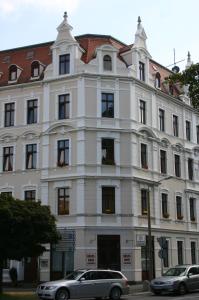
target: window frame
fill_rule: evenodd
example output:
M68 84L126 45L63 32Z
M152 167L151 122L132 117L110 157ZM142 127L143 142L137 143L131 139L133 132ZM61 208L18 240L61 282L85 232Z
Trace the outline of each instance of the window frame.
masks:
M25 190L24 193L24 200L29 201L36 201L36 190Z
M148 145L144 143L141 143L140 153L141 167L141 168L146 169L148 169Z
M68 93L64 94L58 95L58 118L59 120L68 119L70 118L70 95L71 94ZM63 101L62 103L60 102Z
M139 78L140 80L145 82L145 63L144 63L141 61L139 61Z
M7 147L3 147L3 172L7 172L15 170L14 169L14 147L12 146L5 146ZM7 149L9 153L5 154L6 150ZM6 168L6 164L8 164L8 169ZM7 161L8 159L8 163Z
M191 141L191 122L187 120L186 121L185 125L186 123L185 127L186 125L186 139L187 141Z
M104 165L115 165L115 142L114 138L102 138L101 141L101 148L102 154L101 163ZM103 151L105 150L106 152L106 157L103 156Z
M149 200L151 199L148 200L149 197L150 199L150 194L150 193L148 189L144 188L142 188L141 191L141 214L144 215L148 215L148 201L151 201Z
M114 186L103 186L101 187L102 191L102 214L106 214L111 215L115 214L116 208L116 187Z
M191 197L189 199L189 204L190 218L191 221L194 222L196 221L196 202L195 198Z
M168 194L166 193L161 193L162 207L162 216L163 218L167 218L169 217L168 208Z
M68 187L61 187L57 188L57 214L60 215L69 215L70 213L70 188ZM62 210L60 201L63 201L63 212ZM61 191L63 191L63 195L61 195Z
M70 74L70 63L71 59L70 57L70 53L65 53L67 54L63 54L59 56L59 75L63 75Z
M194 160L193 159L189 157L187 161L188 167L188 179L192 181L193 181L194 177L194 169L193 164L194 166Z
M180 155L176 154L174 154L174 162L175 176L179 178L181 178L181 159Z
M139 103L140 103L139 109L140 107L140 123L145 124L146 124L146 101L145 101L141 99L140 99Z
M26 144L26 170L36 169L37 167L37 144L35 143L33 144Z
M38 78L40 75L40 63L37 61L33 61L31 65L31 78ZM37 74L35 76L35 70L37 70Z
M192 241L190 242L191 254L191 263L193 264L197 264L197 260L196 249L197 248L196 245L196 241ZM191 246L195 245L194 246L194 247Z
M28 125L35 124L39 123L38 122L38 99L30 99L28 100L27 101L27 120L26 120Z
M15 124L15 102L8 102L10 103L5 103L4 106L4 127L13 127Z
M177 240L177 255L178 263L179 265L183 265L184 261L183 246L184 242L183 244L183 241L179 240Z
M182 220L183 218L183 213L182 215L183 210L182 205L182 196L178 195L176 195L176 216L177 220Z
M164 150L160 149L160 170L161 174L167 174L167 152ZM161 154L165 153L164 154L164 155Z
M104 92L102 92L101 95L101 117L104 118L114 118L115 113L114 110L114 93ZM112 98L112 99L109 98L113 97ZM104 108L105 106L105 110Z
M165 110L164 110L160 108L159 109L159 129L161 132L165 132Z
M106 54L103 56L103 70L106 71L112 71L112 57L110 55Z
M179 137L179 119L177 115L173 115L173 134L175 137Z
M57 143L57 166L60 167L68 166L70 161L70 140L68 139L61 139L63 140L58 140ZM64 143L64 146L62 147L61 148L61 143ZM63 163L62 161L63 158Z
M13 66L12 64L9 68L9 81L12 82L16 82L18 78L17 73L18 67L17 66L13 64ZM13 75L14 73L14 77Z

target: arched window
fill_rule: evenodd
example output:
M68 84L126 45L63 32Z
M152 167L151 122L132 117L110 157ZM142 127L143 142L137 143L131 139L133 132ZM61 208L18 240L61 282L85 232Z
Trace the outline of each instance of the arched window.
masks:
M103 66L104 70L108 71L112 71L112 61L110 56L109 55L105 55L103 58Z
M40 75L39 68L40 70L40 65L38 61L34 61L31 65L31 77L37 77Z
M9 81L13 81L17 80L17 66L15 65L11 65L9 69Z
M159 72L156 73L155 82L155 86L156 88L160 88L161 86L161 76Z

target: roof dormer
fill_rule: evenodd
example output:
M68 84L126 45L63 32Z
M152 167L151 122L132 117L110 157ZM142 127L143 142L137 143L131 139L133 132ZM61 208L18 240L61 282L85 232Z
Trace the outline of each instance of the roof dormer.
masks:
M83 50L79 45L79 44L76 40L72 35L71 32L73 28L72 27L68 22L68 17L66 12L65 12L63 17L65 18L57 28L58 33L55 41L51 48L52 49L53 65L52 64L53 72L53 77L60 76L70 75L74 73L76 69L77 61L80 61L83 51Z
M31 65L31 80L34 80L39 79L44 70L45 66L45 65L40 62L41 61L36 60L32 62Z
M116 73L116 69L118 49L109 44L104 44L96 49L96 55L98 62L99 69L99 73L105 73L112 74Z
M23 69L18 66L14 64L12 65L10 65L9 70L8 79L8 83L16 83Z

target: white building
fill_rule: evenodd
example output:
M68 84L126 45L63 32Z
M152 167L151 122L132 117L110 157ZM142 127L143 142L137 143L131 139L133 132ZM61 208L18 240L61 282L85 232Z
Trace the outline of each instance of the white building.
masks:
M179 88L169 87L164 83L164 78L170 74L169 70L153 60L146 47L146 35L139 17L133 45L128 45L108 35L86 35L73 37L71 33L72 28L68 23L66 13L63 21L57 29L58 33L55 42L29 46L15 49L0 51L0 192L11 193L14 197L26 200L41 200L43 204L49 204L57 219L57 226L62 233L63 239L59 245L50 247L39 260L40 276L41 281L60 277L65 273L78 268L111 268L120 269L131 281L139 281L147 278L148 262L147 248L144 242L148 234L147 215L147 198L149 194L154 258L154 272L157 277L161 271L161 262L158 253L160 247L156 238L163 236L167 239L164 269L179 263L199 263L198 245L199 241L199 202L199 116L197 111L193 109L186 94L179 96ZM18 268L19 278L31 281L35 279L36 260L29 259L24 262L10 262ZM169 176L173 177L168 180L163 180Z

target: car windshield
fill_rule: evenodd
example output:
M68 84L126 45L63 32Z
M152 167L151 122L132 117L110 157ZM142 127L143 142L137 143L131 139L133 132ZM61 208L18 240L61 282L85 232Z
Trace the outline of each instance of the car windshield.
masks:
M167 270L164 274L164 276L183 276L185 274L186 268L181 267L183 268L177 267L179 268L171 268Z
M83 274L85 272L81 270L76 270L78 271L75 271L69 274L65 277L65 279L70 280L75 280L79 278L79 276Z

